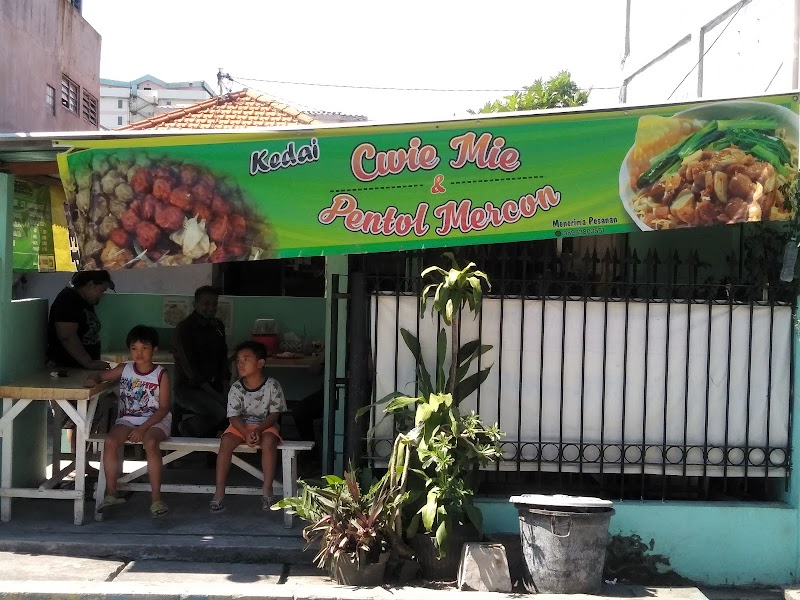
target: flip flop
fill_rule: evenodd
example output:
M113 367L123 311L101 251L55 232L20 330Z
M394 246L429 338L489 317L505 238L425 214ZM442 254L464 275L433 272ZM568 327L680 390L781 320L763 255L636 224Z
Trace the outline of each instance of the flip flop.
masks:
M125 498L119 498L109 494L105 496L101 504L98 506L97 511L99 513L103 513L111 507L126 503Z
M210 500L210 513L219 513L224 512L226 508L223 502L223 499L218 500Z
M273 504L279 501L278 496L274 495L269 496L262 496L262 511L270 511Z
M163 501L159 500L153 502L150 507L151 516L154 518L158 518L166 515L169 511L167 504Z

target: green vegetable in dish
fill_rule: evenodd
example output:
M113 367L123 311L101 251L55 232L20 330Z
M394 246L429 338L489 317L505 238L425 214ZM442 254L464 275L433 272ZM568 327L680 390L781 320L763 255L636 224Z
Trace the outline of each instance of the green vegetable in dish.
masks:
M707 149L717 151L733 145L774 166L777 171L783 175L789 175L789 170L786 165L791 162L791 154L782 139L764 132L774 132L778 126L777 121L771 118L752 117L738 120L713 120L687 138L652 158L650 168L637 178L637 189L643 189L652 185L665 174L674 173L679 169L683 159L700 150Z

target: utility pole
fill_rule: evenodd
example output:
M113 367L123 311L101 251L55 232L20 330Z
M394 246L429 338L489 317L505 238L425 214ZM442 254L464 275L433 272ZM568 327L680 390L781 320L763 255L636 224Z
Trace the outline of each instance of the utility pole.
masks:
M218 68L217 78L219 90L219 96L223 95L223 85L222 83L224 76L222 67Z

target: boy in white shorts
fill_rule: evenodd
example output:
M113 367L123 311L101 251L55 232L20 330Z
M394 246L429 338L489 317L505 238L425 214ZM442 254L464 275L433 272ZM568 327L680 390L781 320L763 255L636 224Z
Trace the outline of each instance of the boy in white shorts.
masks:
M124 498L117 498L117 480L119 469L119 449L127 441L143 444L145 450L152 497L150 512L153 517L160 517L168 513L168 507L162 499L160 490L163 467L160 443L169 437L172 423L170 408L170 385L168 376L163 366L153 364L153 356L159 342L157 331L151 327L138 325L131 329L127 336L127 345L130 350L132 360L87 378L86 385L91 388L100 381L120 381L118 418L106 436L103 464L106 480L105 496L97 511L102 513L111 507L125 502Z

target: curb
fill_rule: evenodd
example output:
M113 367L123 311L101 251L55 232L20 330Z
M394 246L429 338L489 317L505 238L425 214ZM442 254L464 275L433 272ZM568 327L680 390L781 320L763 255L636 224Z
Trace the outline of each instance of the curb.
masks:
M3 583L0 599L58 600L68 598L72 600L115 600L126 598L141 600L186 600L190 598L201 598L211 600L417 600L421 599L448 600L465 597L465 593L454 590L437 590L425 588L360 588L337 586L249 583L203 584L167 584L153 585L116 582L80 582L70 581L24 582L11 581ZM643 600L655 598L659 600L699 600L707 598L695 588L666 589L666 595L649 593L624 596L634 600ZM539 594L530 596L539 600L606 600L619 599L619 595L614 596ZM519 600L520 594L514 593L466 592L469 600Z
M153 585L116 582L76 582L72 581L16 582L3 582L0 599L24 598L32 600L51 600L68 598L72 600L115 600L123 598L142 600L185 600L189 598L201 598L211 600L416 600L422 598L451 598L460 592L409 588L388 590L383 588L360 588L337 586L247 583L213 584L167 584ZM470 600L504 600L518 597L518 595L494 593L475 593L470 594ZM602 600L595 596L561 596L539 595L537 599L544 600L555 598L562 600L574 598Z
M6 539L0 538L0 552L7 552L89 558L103 558L127 561L148 559L205 562L277 563L303 565L312 565L313 552L303 552L304 542L296 537L277 538L269 545L260 544L253 545L253 539L243 536L187 536L183 538L171 535L148 535L128 536L121 542L119 536L62 536L55 539L51 536L32 535L25 538Z

